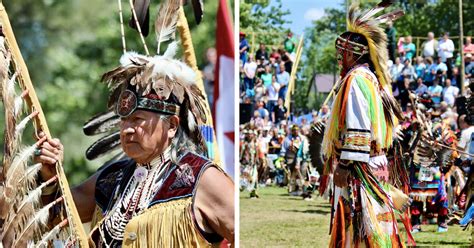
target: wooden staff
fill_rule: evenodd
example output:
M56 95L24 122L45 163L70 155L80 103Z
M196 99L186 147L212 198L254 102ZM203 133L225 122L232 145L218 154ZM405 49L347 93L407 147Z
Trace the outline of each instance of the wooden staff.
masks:
M290 111L291 103L291 96L293 95L295 87L295 83L297 70L301 57L303 45L303 42L304 34L302 34L297 48L296 56L295 61L292 67L289 84L287 86L287 90L285 98L285 106L287 109L287 113L291 112Z
M207 95L206 95L202 78L201 73L198 68L191 35L186 17L184 11L183 7L181 5L179 12L179 18L177 26L180 36L183 47L185 62L188 65L196 72L196 83L199 88L203 94L205 99L205 107L206 111L207 119L206 125L210 126L214 128L211 111L208 102ZM220 159L218 147L216 141L215 130L212 135L213 135L213 146L214 162L221 166L222 165Z
M35 130L38 134L41 130L49 139L51 136L46 119L31 81L27 67L22 57L17 43L5 8L0 1L0 20L5 37L6 46L11 53L13 65L18 73L18 80L21 88L29 92L24 98L29 108L30 112L38 111L39 113L34 119ZM64 202L67 212L69 223L79 243L80 247L88 247L88 241L87 236L83 228L78 212L74 203L72 195L70 191L68 182L63 170L62 161L58 161L55 166L59 181L59 186L62 192L64 198Z

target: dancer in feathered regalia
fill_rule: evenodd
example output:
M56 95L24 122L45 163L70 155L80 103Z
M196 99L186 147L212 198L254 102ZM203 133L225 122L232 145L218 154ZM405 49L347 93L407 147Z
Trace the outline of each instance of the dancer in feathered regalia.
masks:
M402 11L395 11L375 18L375 15L391 4L390 1L383 1L370 11L359 11L356 5L351 7L348 14L347 25L348 31L338 36L335 43L339 65L342 66L341 79L338 84L329 122L327 126L323 144L326 159L325 174L333 170L335 187L333 201L330 247L400 247L404 246L399 233L395 216L395 212L404 210L409 204L409 197L388 183L389 175L388 162L385 154L392 143L393 130L401 116L401 111L391 93L386 63L388 59L386 45L387 40L384 31L379 25L403 15Z
M96 173L80 185L71 190L82 221L92 221L97 223L93 229L90 238L95 247L219 247L224 238L233 245L234 237L234 188L231 179L212 161L205 157L208 147L202 128L208 119L205 109L205 98L196 83L197 79L195 72L191 67L175 58L178 47L173 41L162 55L142 55L135 52L125 52L121 58L119 66L103 75L102 80L109 85L111 91L106 112L91 119L84 127L85 134L113 133L102 138L92 145L86 154L92 157L120 148L124 153L121 159L115 159L101 167ZM182 2L178 0L169 0L162 3L155 23L159 50L161 42L169 40L174 35ZM43 165L40 172L41 178L48 181L53 175L51 168L63 150L60 140L43 140L39 142L41 148L35 153L37 161ZM56 195L54 186L48 195Z

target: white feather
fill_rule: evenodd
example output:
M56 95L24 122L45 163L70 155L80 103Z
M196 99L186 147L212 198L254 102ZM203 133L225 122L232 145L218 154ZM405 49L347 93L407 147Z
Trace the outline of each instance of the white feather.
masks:
M183 62L166 58L163 56L155 56L150 58L150 62L154 64L153 70L153 74L158 76L159 75L167 75L170 79L175 80L187 85L191 85L195 84L196 78L196 74L193 69L188 66Z
M167 49L163 55L164 59L165 58L173 59L175 56L177 52L178 48L178 42L174 41L168 45Z
M23 98L21 96L17 96L15 99L14 106L14 115L16 118L19 114L22 108L23 104Z
M188 127L190 131L194 131L195 130L197 125L195 120L194 117L194 116L190 110L188 110Z
M46 226L49 216L49 210L52 205L51 206L47 205L47 206L41 209L36 213L35 218L36 223L40 224L44 226Z
M22 133L28 123L32 118L30 114L29 116L26 117L16 126L15 131L15 137L17 137L21 136Z
M7 172L7 177L5 178L11 178L11 177L16 171L20 166L26 166L26 162L33 154L36 148L36 146L35 144L29 147L28 147L20 152L18 156L15 157L11 165L11 166Z
M14 94L15 94L15 90L14 88L17 75L17 72L15 72L9 80L7 86L7 91L9 95L9 96L13 98Z
M26 198L21 202L18 209L20 210L22 208L27 204L32 203L37 203L40 197L44 186L42 187L39 187L31 191L30 192Z
M48 245L49 241L59 233L61 229L61 226L58 224L50 231L43 235L40 241L35 247L48 247Z

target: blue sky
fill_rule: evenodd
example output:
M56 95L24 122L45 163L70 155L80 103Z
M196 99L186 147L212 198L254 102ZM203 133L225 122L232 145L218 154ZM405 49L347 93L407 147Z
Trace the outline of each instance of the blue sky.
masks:
M305 28L311 26L312 20L316 20L320 18L324 15L324 8L342 8L341 5L345 0L282 0L283 9L286 10L286 9L290 10L291 14L285 17L293 22L285 26L291 29L294 33L299 35L303 32ZM275 5L276 1L272 1L271 5Z

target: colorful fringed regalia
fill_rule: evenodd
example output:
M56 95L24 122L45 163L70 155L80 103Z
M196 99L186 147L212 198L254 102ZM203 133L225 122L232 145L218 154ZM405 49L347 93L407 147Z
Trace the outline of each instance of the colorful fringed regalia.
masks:
M108 132L113 134L104 137L93 145L87 153L94 155L116 148L120 141L120 131L116 131L117 118L132 118L132 122L139 122L143 120L130 115L139 110L157 113L162 120L174 115L180 119L177 133L163 153L148 163L141 164L129 158L118 159L105 165L98 171L95 193L95 198L98 208L96 212L97 220L91 233L91 242L98 247L212 247L219 246L223 238L215 232L210 233L198 224L195 209L195 201L198 184L205 170L211 167L216 168L223 173L216 164L203 156L209 147L201 129L208 117L205 106L206 100L196 84L196 74L191 67L174 58L178 48L176 42L171 42L163 54L152 56L139 54L135 52L127 52L120 58L120 66L104 74L102 80L108 84L111 92L108 104L108 111L93 118L83 128L92 134ZM173 36L181 4L179 0L169 0L162 4L156 23L156 29L158 41L158 52L162 41L168 40Z
M379 24L398 18L404 12L396 11L374 18L375 15L389 5L390 1L383 1L371 10L361 12L355 5L350 8L347 21L348 31L340 35L336 41L337 56L342 66L341 79L336 87L335 98L331 110L332 114L327 126L323 143L324 155L326 157L325 174L339 169L349 171L348 187L335 187L332 200L333 204L332 213L330 247L401 247L405 245L398 230L395 214L403 212L410 204L409 197L388 183L390 177L386 152L391 145L394 128L401 117L401 111L391 93L386 63L387 59L386 36ZM335 183L339 174L334 173Z
M430 220L437 217L438 232L442 232L447 230L448 212L448 208L457 196L456 192L465 185L464 178L461 171L454 164L454 160L459 156L455 150L457 146L457 140L455 135L446 123L439 123L431 124L431 120L423 124L427 129L422 131L420 137L415 145L414 154L410 170L410 181L411 187L410 196L414 199L410 208L411 216L411 223L413 227L413 232L421 231L421 215ZM444 147L437 146L436 143L443 145ZM450 183L445 183L447 178ZM447 148L451 146L452 150Z

